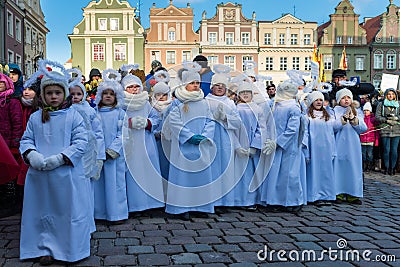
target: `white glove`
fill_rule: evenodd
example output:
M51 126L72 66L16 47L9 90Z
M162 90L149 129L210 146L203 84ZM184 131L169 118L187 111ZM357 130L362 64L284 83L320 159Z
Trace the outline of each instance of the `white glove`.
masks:
M270 139L267 139L264 143L264 145L262 149L262 153L266 154L267 155L268 155L274 152L276 148L276 142Z
M237 156L244 157L249 157L250 152L249 149L242 148L238 148L234 151L239 155Z
M104 164L103 160L97 160L96 163L96 172L92 178L97 181L98 180L99 180L101 173L101 171L103 167L103 162Z
M217 120L225 121L227 117L226 116L226 112L224 110L223 104L219 104L217 108L216 114L215 116Z
M46 171L55 169L61 166L65 163L63 157L62 153L55 155L49 157L44 160L45 164L45 168L44 166L43 170L47 170Z
M34 150L32 150L32 151L28 153L27 158L29 162L29 163L32 167L33 168L37 170L41 170L45 167L44 156L40 153Z
M134 116L136 117L129 118L130 122L129 124L129 128L138 129L143 129L147 127L147 118L146 118L139 116Z
M254 157L256 154L257 153L257 149L252 147L249 149L249 157Z

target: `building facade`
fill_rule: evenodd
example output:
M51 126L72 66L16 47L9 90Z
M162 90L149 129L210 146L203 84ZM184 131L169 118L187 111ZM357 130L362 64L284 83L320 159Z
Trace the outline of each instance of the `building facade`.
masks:
M39 59L46 58L46 36L49 31L46 25L43 12L41 8L40 1L24 0L24 43L24 55L23 60L24 74L28 77L32 75L38 68L37 63Z
M3 31L4 38L0 39L3 49L1 54L0 63L5 64L9 64L11 63L18 64L23 73L24 71L23 65L24 51L24 4L22 1L14 0L6 0L1 3L3 13L1 15L4 24Z
M92 68L97 68L101 70L109 68L118 69L124 64L132 64L136 63L140 64L141 69L144 64L144 30L135 17L135 8L132 8L127 1L113 0L101 0L97 2L92 0L83 10L83 19L73 28L73 33L68 35L71 45L72 66L81 70L87 76Z
M311 70L310 57L313 52L313 48L317 26L317 22L305 22L297 18L289 13L274 21L259 21L259 54L258 58L259 74L272 77L272 80L267 82L277 84L287 79L286 71L293 69L309 72Z
M338 68L344 46L347 54L347 63L348 67L347 72L347 77L359 76L361 80L369 82L371 79L369 70L370 62L370 52L367 43L367 36L366 31L359 23L359 15L354 13L354 8L349 0L343 0L335 7L335 13L330 15L330 21L318 27L318 43L319 53L322 53L326 77L329 81L333 70Z
M372 82L376 89L380 89L380 85L383 73L400 75L400 61L400 20L399 7L393 4L393 0L390 0L386 12L374 18L369 19L365 23L365 27L368 32L368 41L371 53L371 66L370 66Z
M199 52L208 58L210 65L218 63L230 66L232 70L243 71L245 67L244 62L249 60L258 62L258 39L256 15L254 12L251 19L247 18L242 14L242 4L225 3L218 4L216 8L216 14L210 19L205 18L207 13L203 12L199 30L200 38L200 48Z
M186 8L179 8L173 5L173 1L170 0L169 6L165 8L157 8L155 4L150 9L150 28L146 30L145 53L145 60L146 64L145 69L146 73L150 72L151 68L150 64L154 60L159 60L164 67L168 69L184 61L192 61L193 57L198 54L199 46L199 34L195 33L193 29L193 10L188 3Z

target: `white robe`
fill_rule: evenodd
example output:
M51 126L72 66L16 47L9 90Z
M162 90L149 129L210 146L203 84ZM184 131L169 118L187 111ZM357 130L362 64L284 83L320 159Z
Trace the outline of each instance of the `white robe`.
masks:
M42 110L32 114L28 122L27 127L20 144L20 150L22 154L29 149L35 149L46 157L61 153L69 158L73 166L63 165L51 171L39 171L30 167L28 171L25 186L24 199L21 226L20 251L20 260L50 255L60 261L74 262L90 256L90 229L93 219L90 208L88 191L90 186L89 179L85 177L82 160L88 140L82 117L75 109L64 109L58 111L50 112L50 120L43 124L41 120Z

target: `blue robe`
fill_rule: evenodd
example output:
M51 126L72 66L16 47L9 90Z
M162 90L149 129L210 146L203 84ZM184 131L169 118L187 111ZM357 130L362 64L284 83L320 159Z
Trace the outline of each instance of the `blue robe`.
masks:
M128 205L129 212L141 211L154 208L164 207L164 195L162 178L160 172L158 151L154 135L152 131L158 127L160 119L156 110L147 102L140 110L131 110L128 105L126 113L123 132L123 146L127 165L126 178ZM131 129L127 127L127 119L137 116L140 116L149 119L152 125L151 131L143 129Z
M256 169L260 161L260 157L263 137L262 136L262 129L265 129L264 125L265 121L263 118L263 111L256 103L241 103L236 106L242 122L241 128L235 133L238 140L238 146L245 149L252 148L258 149L255 155L251 157L242 157L238 155L235 155L235 178L241 178L240 179L234 188L224 198L225 205L230 206L249 206L261 203L260 202L261 192L261 187L256 188L253 192L251 189L251 184L254 179L258 180L256 173Z
M104 136L105 146L106 149L112 149L120 155L117 159L107 159L104 163L99 180L93 182L94 184L94 209L95 219L99 219L111 221L116 221L126 219L128 218L128 210L126 190L125 171L125 159L122 147L122 129L125 112L120 108L103 107L98 109L98 113L101 118Z
M327 122L322 116L322 111L314 111L316 118L307 117L309 122L308 131L309 157L310 161L307 165L307 200L310 202L314 202L318 200L336 200L336 195L335 180L334 175L333 160L336 156L335 137L334 132L335 126L337 122L332 115Z
M211 184L213 182L211 164L215 151L215 145L212 140L214 135L215 124L212 120L212 114L207 103L204 99L187 103L188 111L183 110L185 105L176 99L171 104L171 110L168 116L171 133L171 147L169 181L167 195L166 213L178 214L190 211L198 211L211 213L215 212L213 203L218 197ZM198 145L191 144L187 141L195 134L206 136L209 140L205 140Z
M233 101L226 96L215 96L209 93L205 99L208 101L215 123L214 140L217 149L216 156L211 166L213 174L213 178L215 182L214 185L215 190L220 190L220 198L213 204L217 206L229 206L229 204L224 196L231 190L238 181L234 176L235 168L234 155L235 157L235 149L237 146L237 138L235 138L235 131L240 128L242 123L238 112L236 106ZM215 115L219 105L223 105L223 109L226 114L226 121L221 121L220 119L216 120Z
M43 124L41 120L42 110L32 114L28 122L26 130L20 143L20 150L22 154L30 149L35 149L45 157L47 157L61 153L68 157L73 166L63 165L51 171L39 171L30 167L26 177L21 227L20 250L20 260L45 256L51 256L58 260L70 262L74 262L90 256L90 229L93 219L90 208L88 191L90 187L89 179L85 177L82 160L88 140L82 116L73 109L64 109L59 111L49 112L50 120Z
M294 99L276 103L273 112L276 128L276 140L277 146L272 166L266 179L262 187L262 192L261 201L265 204L271 205L294 206L305 204L304 199L302 181L306 178L301 176L305 173L300 171L302 155L302 143L303 137L299 136L300 132L301 111L299 106Z
M363 183L362 158L361 145L359 135L367 130L367 127L364 121L364 117L361 110L357 110L357 116L359 120L359 124L357 126L353 126L349 123L342 125L340 121L347 109L337 105L334 109L335 117L337 121L337 131L335 136L335 140L337 155L334 161L334 168L336 195L344 193L356 197L363 197Z

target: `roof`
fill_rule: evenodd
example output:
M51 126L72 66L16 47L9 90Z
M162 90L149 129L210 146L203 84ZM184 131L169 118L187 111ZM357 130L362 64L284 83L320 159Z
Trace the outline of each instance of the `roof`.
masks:
M361 26L366 30L367 38L367 44L370 44L374 39L381 27L380 18L381 16L379 15L377 16L369 19L362 25Z

